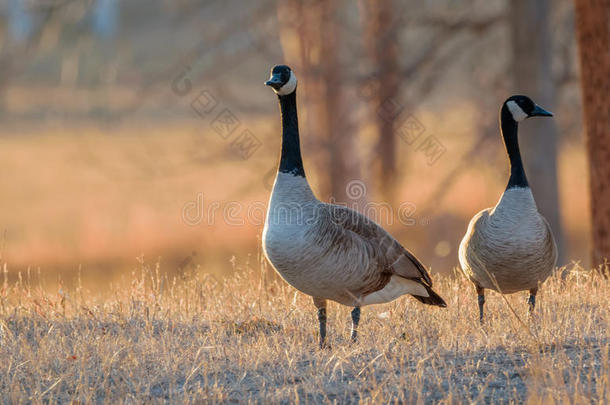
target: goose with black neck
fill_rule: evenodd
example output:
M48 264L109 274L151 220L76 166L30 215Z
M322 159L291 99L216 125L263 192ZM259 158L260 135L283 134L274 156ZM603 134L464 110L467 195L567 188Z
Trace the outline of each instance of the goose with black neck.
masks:
M273 88L279 99L282 127L280 163L271 195L261 242L265 256L282 278L298 290L312 297L318 312L320 346L325 346L327 299L352 307L352 340L356 340L361 306L389 302L405 294L411 295L422 303L445 307L443 299L432 290L432 283L426 269L416 258L381 227L366 217L346 207L322 202L315 197L306 178L301 155L296 102L297 80L293 70L283 64L272 68L271 77L265 84Z
M500 129L509 160L510 176L505 190L497 204L480 212L473 217L459 248L459 259L462 270L473 283L478 296L479 318L482 323L486 288L507 294L529 289L528 303L530 312L534 310L536 296L539 286L551 273L557 261L557 249L551 229L545 218L539 213L531 190L527 181L518 142L518 124L529 117L553 117L552 113L535 104L528 96L516 95L505 100L500 110Z

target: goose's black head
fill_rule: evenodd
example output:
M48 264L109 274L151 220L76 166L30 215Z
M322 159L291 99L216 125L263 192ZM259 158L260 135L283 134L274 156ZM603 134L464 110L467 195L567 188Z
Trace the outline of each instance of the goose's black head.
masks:
M510 97L504 102L503 107L507 109L514 121L519 122L527 118L535 116L553 117L552 113L542 108L533 102L529 97L522 95L515 95Z
M291 68L285 65L277 65L272 68L270 79L264 83L273 88L276 93L280 96L284 96L293 93L296 89L297 85L297 81L296 77L292 71Z

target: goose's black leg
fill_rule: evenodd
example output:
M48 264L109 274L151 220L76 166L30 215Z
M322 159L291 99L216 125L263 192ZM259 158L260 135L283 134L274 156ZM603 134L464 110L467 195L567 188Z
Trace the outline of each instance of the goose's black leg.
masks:
M477 286L476 287L476 291L478 296L479 316L480 324L483 324L484 307L485 301L484 288Z
M321 348L324 347L325 343L326 335L326 325L327 319L326 308L319 308L318 310L319 332L319 344Z
M318 309L319 333L319 343L321 349L326 346L325 339L326 341L326 324L327 320L326 305L326 300L313 297L314 304Z
M530 315L531 315L535 307L536 297L538 289L539 288L534 288L529 290L530 296L529 294L528 303L528 311Z
M361 309L360 307L356 307L351 311L352 324L351 339L354 343L357 339L357 332L358 326L360 319Z

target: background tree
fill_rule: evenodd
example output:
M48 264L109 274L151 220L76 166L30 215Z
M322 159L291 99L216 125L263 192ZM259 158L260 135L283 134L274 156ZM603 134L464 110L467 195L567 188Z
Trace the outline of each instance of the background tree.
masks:
M373 168L373 172L380 185L382 194L385 200L391 202L395 200L394 189L396 174L396 144L395 125L400 112L400 108L395 108L401 93L400 64L398 54L398 45L397 26L394 15L395 5L393 0L362 0L364 30L366 49L371 65L372 73L368 84L373 90L370 100L370 110L373 114L372 121L377 133L377 148L375 152L380 158L373 161L378 163Z
M551 111L555 110L556 89L552 71L552 44L550 28L550 0L514 0L509 5L511 34L512 44L512 63L510 67L513 73L513 93L528 95L539 104ZM555 119L547 120L540 119L529 122L520 129L521 135L519 139L525 158L526 173L540 211L549 222L559 248L559 256L558 263L563 263L563 230L561 225L559 201L557 164L558 156L559 133Z
M282 41L286 62L294 67L300 80L300 88L304 89L307 101L300 104L300 111L304 112L300 121L307 130L309 136L302 139L317 152L308 156L315 156L319 170L318 183L319 197L326 199L331 197L340 202L350 202L346 192L346 185L350 180L359 178L359 169L358 160L355 156L354 136L351 132L350 116L345 101L345 86L346 70L342 63L341 37L337 19L342 3L319 0L304 2L297 0L278 2L280 28ZM305 140L315 138L314 142Z
M610 14L610 0L575 0L575 9L580 61L580 73L585 126L585 137L589 161L592 229L592 264L597 266L606 262L610 256L610 32L609 28Z

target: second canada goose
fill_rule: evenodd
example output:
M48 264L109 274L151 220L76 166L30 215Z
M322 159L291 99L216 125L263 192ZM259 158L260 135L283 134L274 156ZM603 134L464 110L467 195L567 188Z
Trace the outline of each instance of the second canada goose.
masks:
M318 310L320 345L324 347L326 334L326 301L332 300L354 308L352 312L352 340L356 339L361 306L389 302L405 294L410 294L423 303L445 307L445 301L432 290L432 283L424 266L381 227L361 214L346 207L321 202L314 195L305 176L301 155L296 104L297 78L288 66L279 65L272 68L271 77L265 84L273 88L279 99L282 122L282 142L279 168L271 195L262 237L263 250L268 260L285 281L305 294L312 296L314 304Z
M517 95L509 98L503 103L500 112L500 120L501 132L510 162L510 176L507 187L496 205L480 212L473 217L459 248L459 260L463 271L475 285L478 298L480 321L483 321L483 307L485 302L484 289L490 289L509 294L528 289L530 294L528 300L530 312L534 309L538 287L551 273L557 261L557 249L551 229L545 218L539 213L526 177L518 145L518 123L530 117L539 116L552 118L553 114L543 109L526 96Z

